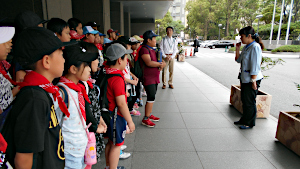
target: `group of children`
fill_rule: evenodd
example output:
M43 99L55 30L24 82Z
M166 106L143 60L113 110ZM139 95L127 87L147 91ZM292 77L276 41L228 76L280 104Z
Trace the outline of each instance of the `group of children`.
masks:
M132 37L117 36L117 31L110 29L106 32L110 38L105 38L105 34L99 33L96 22L90 22L83 26L80 20L71 17L67 22L59 18L53 18L48 21L44 21L32 12L26 11L17 16L16 20L18 27L18 32L15 36L13 51L13 71L6 59L12 49L12 39L15 33L15 27L0 27L0 97L0 123L4 124L1 133L7 144L6 153L6 159L13 168L41 168L45 169L62 168L74 168L82 169L86 167L84 156L88 141L86 129L89 125L89 131L95 132L97 143L97 159L105 148L106 168L116 169L120 158L128 158L131 154L122 152L125 147L124 142L125 134L131 133L136 129L131 116L138 116L142 114L136 109L143 105L141 92L144 84L147 95L147 102L145 108L145 114L142 124L152 128L156 125L151 121L159 121L158 117L151 115L152 109L159 80L159 73L166 63L157 61L155 50L156 43L154 31L146 31L142 37L136 35ZM143 76L138 78L133 72L135 66L140 66ZM103 119L101 112L109 111L109 120ZM104 136L108 138L107 146L104 145ZM102 106L106 98L108 106ZM42 27L45 22L48 22L46 28ZM103 97L103 82L105 87Z

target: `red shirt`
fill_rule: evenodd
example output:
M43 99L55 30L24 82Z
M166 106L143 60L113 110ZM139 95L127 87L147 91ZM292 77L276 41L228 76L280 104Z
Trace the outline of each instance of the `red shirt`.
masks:
M109 108L109 111L114 111L115 107L117 107L116 100L115 98L119 96L124 95L127 103L127 98L125 90L125 84L123 78L118 76L115 76L108 79L107 90L107 96ZM118 110L117 114L123 117L119 109Z
M143 70L143 83L145 86L153 84L157 84L160 83L159 77L160 73L160 72L158 67L148 67L145 63L142 58L141 58L143 65L144 63ZM139 54L140 58L143 54L149 54L149 52L150 51L150 55L151 61L153 61L157 62L156 51L152 49L147 47L149 50L149 51L146 49L146 46L140 49Z

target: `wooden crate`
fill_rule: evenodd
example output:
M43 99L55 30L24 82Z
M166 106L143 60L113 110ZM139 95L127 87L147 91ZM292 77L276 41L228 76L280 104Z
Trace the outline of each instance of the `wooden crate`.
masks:
M177 61L182 62L186 61L185 60L185 55L183 54L178 54L177 59Z
M271 104L272 97L271 95L260 90L258 90L258 94L256 98L257 114L257 118L265 118L269 117ZM239 85L232 85L231 88L230 102L239 112L243 113L241 97L241 90Z
M279 115L278 123L277 128L276 137L280 142L300 156L300 112L287 112L281 111Z

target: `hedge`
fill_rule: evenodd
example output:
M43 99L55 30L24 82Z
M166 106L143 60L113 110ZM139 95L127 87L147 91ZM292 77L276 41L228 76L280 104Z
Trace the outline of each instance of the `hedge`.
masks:
M236 51L236 47L232 47L228 50L231 51ZM244 46L241 46L240 49L241 52Z
M272 50L272 52L300 52L300 45L283 45L285 46L281 46L277 48Z

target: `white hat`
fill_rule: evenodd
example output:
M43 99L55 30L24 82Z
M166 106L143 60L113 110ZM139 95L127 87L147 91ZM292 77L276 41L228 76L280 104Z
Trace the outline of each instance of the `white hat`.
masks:
M0 27L0 44L7 42L12 39L15 33L15 28L13 27Z

